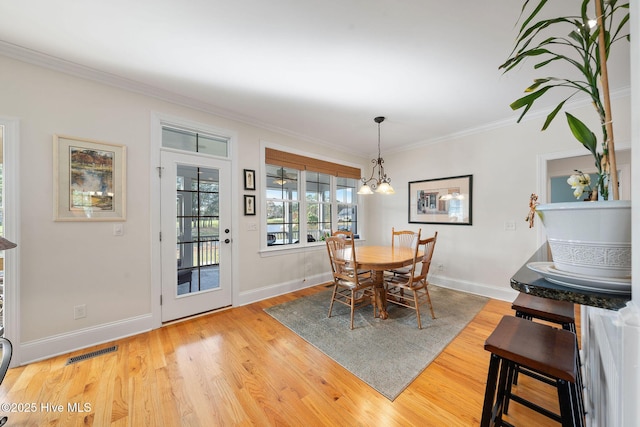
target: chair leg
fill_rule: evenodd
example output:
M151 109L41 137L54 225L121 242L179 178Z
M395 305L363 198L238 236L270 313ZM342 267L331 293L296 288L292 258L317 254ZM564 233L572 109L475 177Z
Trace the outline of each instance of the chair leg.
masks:
M331 299L328 315L328 317L331 317L332 308L333 306L337 290L337 287L334 283L334 286Z
M428 289L427 285L426 287L425 285L425 291L431 314L433 320L434 319L436 318L434 312Z
M418 328L422 329L420 312L419 308L419 304L418 293L416 290L412 290L413 294L415 309L417 318Z
M351 294L350 307L351 311L350 318L351 322L350 325L350 329L353 330L354 328L354 321L355 301L355 294L354 290L351 290Z

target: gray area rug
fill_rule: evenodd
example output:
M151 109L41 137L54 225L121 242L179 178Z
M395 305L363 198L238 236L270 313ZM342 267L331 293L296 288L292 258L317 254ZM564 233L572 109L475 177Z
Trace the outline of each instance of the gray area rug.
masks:
M349 307L335 303L331 319L327 317L332 290L325 291L265 309L267 313L320 350L387 398L392 401L412 382L482 309L489 299L432 285L429 287L436 318L432 319L427 306L421 306L422 330L418 329L415 311L392 304L388 304L389 319L373 318L372 306L356 309L354 320L354 330L349 330Z

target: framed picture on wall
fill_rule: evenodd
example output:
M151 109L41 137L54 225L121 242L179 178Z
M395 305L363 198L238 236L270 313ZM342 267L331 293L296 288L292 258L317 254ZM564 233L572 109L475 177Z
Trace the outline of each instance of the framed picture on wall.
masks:
M256 199L254 195L244 195L244 215L256 215L255 205L255 201Z
M53 143L54 221L122 221L126 219L126 146L61 135L54 135Z
M472 174L463 176L449 177L409 182L409 216L409 223L443 224L458 225L472 225Z
M256 189L255 182L255 172L254 170L244 169L244 189L247 190L254 190Z

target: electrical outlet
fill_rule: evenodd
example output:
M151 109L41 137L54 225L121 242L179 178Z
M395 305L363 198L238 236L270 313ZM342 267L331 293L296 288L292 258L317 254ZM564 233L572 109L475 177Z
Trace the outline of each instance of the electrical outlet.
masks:
M80 304L82 305L78 305L74 306L74 318L75 320L86 317L86 305L84 304Z
M512 220L510 221L506 221L504 224L504 230L507 231L515 231L516 229L516 222Z

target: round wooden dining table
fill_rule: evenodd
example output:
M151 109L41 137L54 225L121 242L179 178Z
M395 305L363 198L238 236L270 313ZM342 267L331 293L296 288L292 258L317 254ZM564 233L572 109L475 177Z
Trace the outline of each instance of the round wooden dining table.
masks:
M382 319L386 319L388 316L386 309L386 294L384 284L384 271L403 267L412 264L415 249L404 247L378 246L368 246L356 246L356 261L358 270L371 270L374 281L374 290L376 294L376 302L378 310Z

